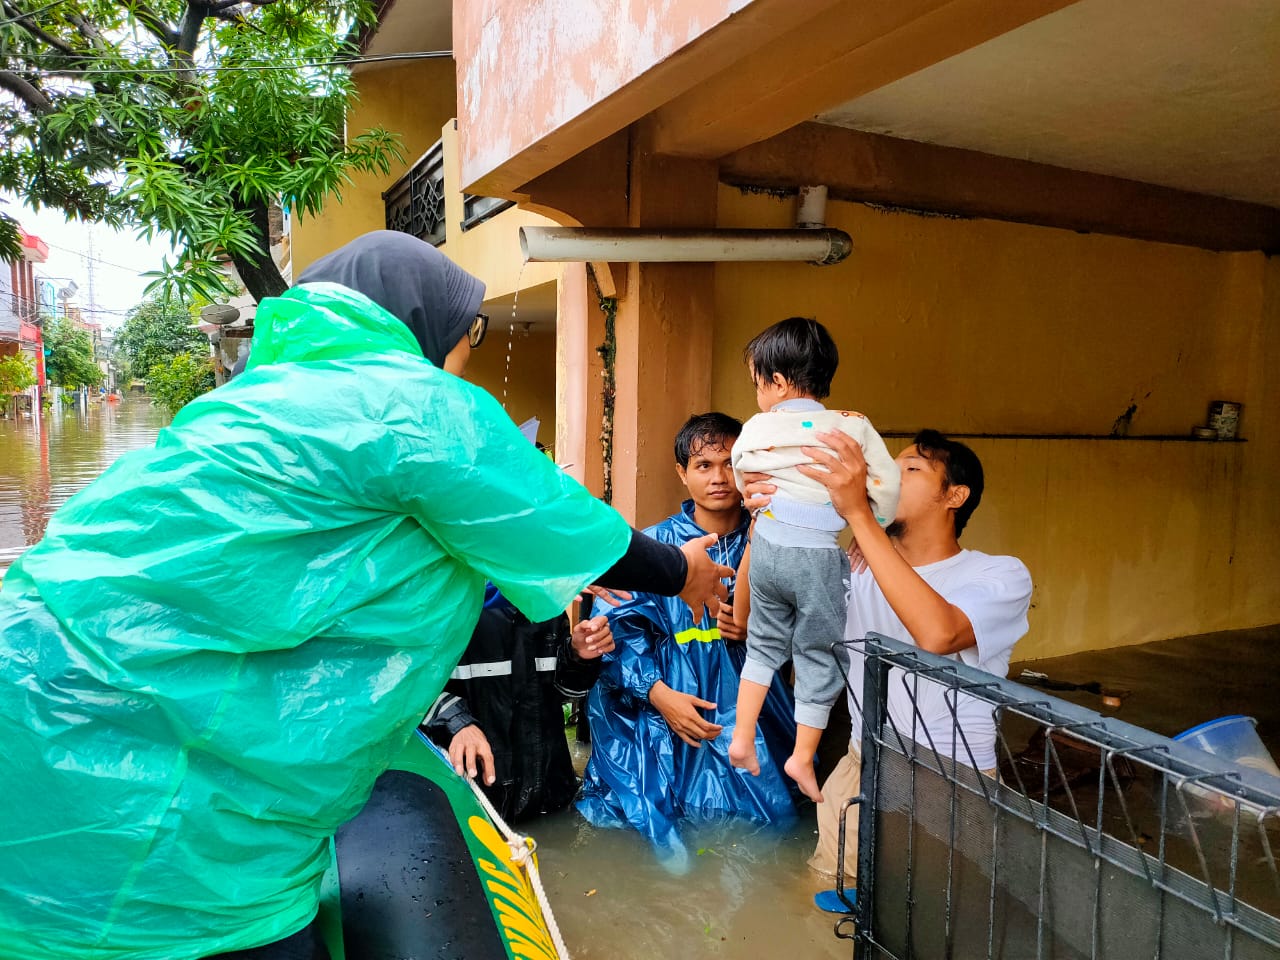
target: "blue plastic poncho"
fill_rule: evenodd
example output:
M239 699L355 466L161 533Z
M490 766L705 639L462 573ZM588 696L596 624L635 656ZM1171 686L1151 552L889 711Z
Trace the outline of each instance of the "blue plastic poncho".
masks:
M304 285L260 305L249 371L186 407L151 449L125 456L54 515L45 537L12 567L0 592L0 736L6 770L0 796L0 957L180 960L270 942L304 926L314 913L331 834L363 805L375 778L394 757L441 689L470 638L488 578L533 621L551 618L625 552L629 526L530 445L491 396L429 364L405 325L363 296L335 284Z
M795 730L792 694L776 676L761 714L755 743L761 772L757 778L731 767L727 752L736 718L736 700L746 644L724 642L712 618L696 624L688 607L680 599L637 593L634 598L615 609L597 605L595 613L608 612L616 649L605 657L601 674L586 703L593 745L577 807L587 819L598 826L634 827L654 843L663 859L683 857L678 821L741 817L760 823L784 822L796 815L791 790L781 766L793 749ZM676 736L648 699L649 689L660 679L674 689L717 704L716 710L702 712L705 718L725 727L720 736L695 749ZM658 540L678 545L706 533L693 520L693 501L684 502L681 512L644 531ZM737 569L746 545L747 519L710 550L713 559Z

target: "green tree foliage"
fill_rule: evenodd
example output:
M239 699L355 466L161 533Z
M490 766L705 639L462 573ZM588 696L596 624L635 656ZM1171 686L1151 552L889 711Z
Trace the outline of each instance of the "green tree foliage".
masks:
M194 325L191 308L183 301L161 298L151 298L135 307L115 336L115 349L122 354L129 371L136 375L147 376L155 364L168 361L181 354L209 355L209 343L207 337Z
M18 193L32 208L54 207L80 219L138 225L144 235L168 234L180 252L156 274L163 291L201 292L213 299L226 291L221 257L229 256L255 298L281 293L286 286L269 255L268 204L281 198L298 215L315 214L328 196L339 196L352 171L388 172L391 159L401 157L397 139L381 127L343 137L346 108L354 90L346 64L355 53L350 30L373 16L369 0L15 0L0 0L0 89L10 95L0 99L0 186Z
M12 263L20 260L22 256L21 241L18 222L6 213L0 210L0 263Z
M172 416L187 403L214 388L216 380L211 356L182 353L152 365L145 381L153 401L165 407Z
M12 395L26 390L37 383L34 362L24 354L19 353L15 355L0 357L0 414L7 414L9 403Z
M101 382L102 373L95 361L93 343L88 332L76 326L68 319L60 317L46 322L44 332L45 347L48 352L46 359L46 373L50 381L65 388L73 389L83 386L96 386Z

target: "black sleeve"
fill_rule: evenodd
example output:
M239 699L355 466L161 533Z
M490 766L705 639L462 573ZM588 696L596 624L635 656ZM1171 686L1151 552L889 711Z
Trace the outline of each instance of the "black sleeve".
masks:
M614 589L652 593L664 596L677 596L684 587L687 574L687 559L678 547L658 541L633 528L630 543L625 554L596 580L596 585Z
M436 742L447 748L449 740L464 728L477 723L464 699L446 691L440 695L419 726Z
M557 690L566 698L573 699L585 696L594 684L599 675L602 666L600 657L588 660L580 659L572 646L572 634L565 618L563 635L559 638L557 648L557 663L554 682Z

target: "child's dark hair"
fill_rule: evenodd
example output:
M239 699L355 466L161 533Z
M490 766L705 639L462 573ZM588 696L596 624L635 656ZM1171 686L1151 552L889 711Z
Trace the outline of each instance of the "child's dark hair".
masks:
M679 466L687 468L689 461L707 446L730 448L742 431L742 423L736 419L720 412L710 412L690 417L676 435L674 446L675 461Z
M744 358L750 365L756 381L770 381L775 373L780 374L797 389L816 399L823 399L829 395L831 383L839 362L838 351L834 340L822 324L812 318L792 317L774 324L753 338L744 349Z
M936 430L927 429L919 432L913 441L920 455L925 459L942 464L945 469L945 480L948 487L965 486L970 490L965 503L954 512L955 534L958 539L971 516L980 503L984 487L984 472L978 456L965 444L947 438Z

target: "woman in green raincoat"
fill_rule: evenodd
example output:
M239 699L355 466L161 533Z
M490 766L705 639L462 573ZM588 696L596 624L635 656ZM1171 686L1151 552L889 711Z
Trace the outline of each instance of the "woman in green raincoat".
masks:
M356 812L457 664L478 615L487 578L533 622L556 616L588 584L679 593L693 603L710 600L727 571L710 561L702 543L682 552L647 540L534 449L489 395L457 378L482 333L482 285L425 243L403 234L378 231L317 262L290 292L260 304L246 373L185 407L152 449L125 456L54 515L44 538L13 565L0 592L0 736L6 769L0 796L0 958L180 960L231 952L238 957L323 956L311 926L332 833Z

